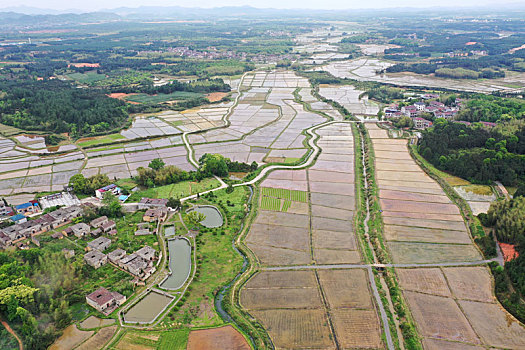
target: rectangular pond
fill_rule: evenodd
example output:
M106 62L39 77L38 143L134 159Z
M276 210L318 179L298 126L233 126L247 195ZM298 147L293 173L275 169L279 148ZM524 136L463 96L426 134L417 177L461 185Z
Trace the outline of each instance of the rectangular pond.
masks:
M191 270L191 247L187 239L171 239L167 241L169 253L169 263L170 275L161 283L160 287L173 290L181 288L189 277Z
M143 323L149 323L153 322L158 315L166 308L173 299L167 296L152 291L145 297L132 307L123 315L125 322L130 323L134 323L138 322Z

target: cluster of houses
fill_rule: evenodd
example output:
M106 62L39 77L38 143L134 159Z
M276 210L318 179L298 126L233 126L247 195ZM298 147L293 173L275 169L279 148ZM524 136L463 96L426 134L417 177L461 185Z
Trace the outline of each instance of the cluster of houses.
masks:
M37 235L70 223L76 218L82 216L83 212L82 208L79 206L71 206L69 207L61 208L43 215L36 219L28 221L24 216L24 221L19 220L16 224L0 229L0 247L6 247L14 245ZM20 216L24 214L16 214Z
M426 102L419 101L407 106L400 107L397 105L393 105L385 108L384 114L387 119L396 119L405 116L412 118L417 129L424 129L432 126L432 122L419 116L425 113L431 114L436 118L443 118L448 120L452 120L455 118L461 107L461 100L456 98L456 104L453 106L446 106L444 103L434 100L439 98L439 94L424 94L420 96L422 100L425 100Z
M156 269L153 263L155 261L156 253L154 249L147 245L128 255L126 251L120 248L115 249L107 254L102 253L111 246L111 240L105 237L100 237L88 243L88 251L84 256L85 263L97 269L109 262L110 263L128 272L137 278L143 281L150 277L156 270Z
M172 47L168 48L164 51L157 50L157 51L148 50L144 51L139 51L138 54L142 55L157 54L165 52L168 52L181 57L184 57L200 59L209 59L213 60L222 59L235 59L244 61L249 60L255 62L265 63L270 62L277 62L283 60L292 60L297 59L298 55L290 53L284 54L265 54L261 53L257 54L249 54L245 52L238 52L229 50L227 51L221 51L212 46L208 47L204 50L196 50L184 46L180 47ZM277 35L273 33L268 35Z

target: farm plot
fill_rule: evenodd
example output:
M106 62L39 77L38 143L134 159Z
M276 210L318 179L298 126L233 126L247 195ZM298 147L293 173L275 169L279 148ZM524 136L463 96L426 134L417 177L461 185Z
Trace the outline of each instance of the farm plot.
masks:
M98 332L75 349L81 350L85 350L100 349L110 340L117 330L117 326L111 326L109 327L101 328Z
M418 293L410 292L404 292L405 296L410 306L412 314L417 323L421 333L423 336L439 338L476 344L481 344L481 342L470 325L467 319L453 299L449 298Z
M361 96L364 91L358 90L351 86L328 86L324 85L319 88L319 94L322 96L335 101L344 106L347 110L353 114L362 115L376 115L379 110L379 105L372 101L368 100L368 96Z
M306 203L307 201L308 193L303 191L283 189L284 188L278 188L262 187L261 191L263 196L276 198L279 199L292 200L290 201L301 202Z
M186 350L205 350L209 349L226 350L234 349L237 350L251 350L250 346L242 334L230 325L222 327L210 329L196 330L190 332L189 335ZM172 349L172 347L166 347L166 349Z
M397 274L408 303L422 335L428 337L424 342L432 350L440 344L445 347L445 340L471 343L457 348L475 348L474 344L510 349L522 349L525 345L525 328L502 308L497 302L492 293L493 289L490 273L486 267L476 266L472 267L458 267L398 269Z
M332 348L330 331L327 325L327 317L322 305L314 271L272 271L259 273L250 279L241 292L241 303L246 309L263 323L278 348L304 348L314 346L324 348Z
M425 263L456 262L465 262L478 261L482 260L479 251L471 244L446 244L424 243L398 242L387 242L388 247L392 254L393 263L404 264L421 264Z

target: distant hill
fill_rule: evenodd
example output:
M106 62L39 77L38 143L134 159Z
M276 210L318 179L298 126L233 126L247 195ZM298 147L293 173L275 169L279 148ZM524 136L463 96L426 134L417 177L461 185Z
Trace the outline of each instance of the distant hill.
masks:
M34 29L67 25L84 23L89 22L101 22L112 21L121 19L121 17L114 13L100 12L96 12L77 14L71 13L52 15L53 14L31 15L13 12L0 12L0 30L9 30Z

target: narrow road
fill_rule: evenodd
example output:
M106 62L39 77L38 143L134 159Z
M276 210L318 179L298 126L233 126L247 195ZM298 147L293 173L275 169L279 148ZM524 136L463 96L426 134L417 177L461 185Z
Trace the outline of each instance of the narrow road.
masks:
M0 323L5 327L7 331L15 337L19 344L19 350L23 350L24 348L22 341L18 335L16 333L9 325L6 321L1 318L0 319Z

